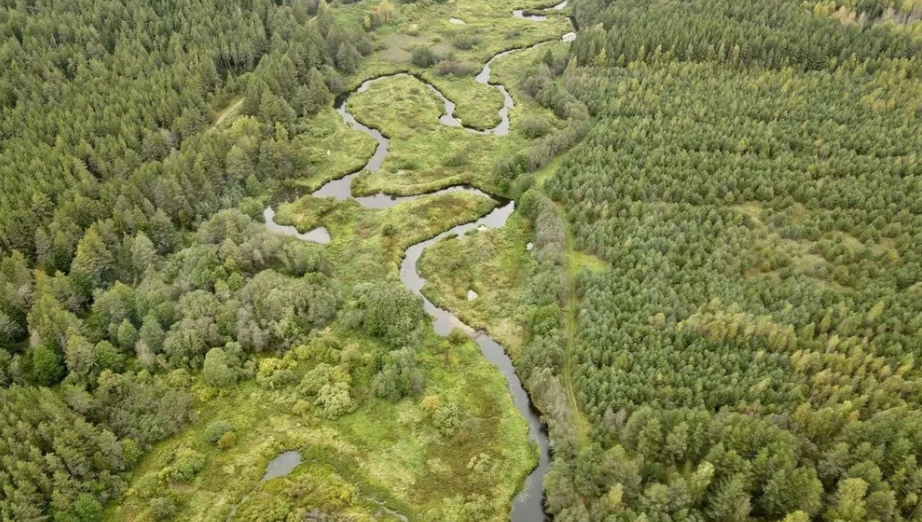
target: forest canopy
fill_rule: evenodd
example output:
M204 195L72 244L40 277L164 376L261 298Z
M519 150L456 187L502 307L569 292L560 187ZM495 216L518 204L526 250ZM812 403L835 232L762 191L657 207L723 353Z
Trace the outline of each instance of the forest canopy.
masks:
M575 10L581 29L561 83L587 106L594 119L588 134L546 183L547 193L564 207L577 246L606 259L609 270L581 275L578 286L581 302L574 380L580 409L593 421L593 441L559 462L549 478L549 506L561 520L911 520L918 516L922 482L919 391L922 380L915 359L922 348L922 195L918 26L912 7L865 2L847 7L868 14L859 25L798 2L731 3L718 0L654 3L577 0ZM905 13L903 26L880 18L889 9Z
M914 360L922 350L922 10L916 1L693 0L682 2L572 0L578 35L572 45L550 44L520 70L510 128L529 143L473 177L512 197L534 235L532 277L516 304L526 337L516 366L550 429L555 461L545 483L547 511L560 522L902 521L922 517L922 376ZM133 0L0 1L0 520L87 522L101 520L104 506L121 497L145 454L198 421L202 397L224 397L244 383L260 391L285 389L299 398L289 412L301 422L332 422L357 411L363 401L418 401L393 417L448 445L473 445L464 427L496 418L493 402L421 396L437 356L450 363L467 337L433 338L417 295L389 279L346 284L336 277L332 250L266 231L261 214L280 187L315 170L314 121L363 70L364 59L387 45L373 32L401 16L390 2L360 7L341 1L346 16L334 19L326 2L246 0L146 3ZM182 446L138 488L142 509L158 520L175 517L177 490L192 483L207 461L200 451ZM449 43L418 36L420 27L404 23L414 34L406 62L457 88L478 68L441 51ZM322 208L369 243L352 252L399 252L400 228L351 207L331 200ZM496 507L481 493L499 485L500 459L482 452L464 459L470 474L449 477L477 492L451 500L470 520ZM232 421L209 419L201 437L210 452L232 447L237 435ZM468 28L450 41L457 51L473 51L488 37ZM591 255L602 268L569 274L574 251ZM434 457L418 465L429 478L451 467ZM443 160L454 169L469 165L464 153Z
M344 299L319 248L267 232L253 217L262 211L261 198L309 164L294 142L308 117L330 102L332 89L340 89L339 71L350 71L369 47L359 27L335 24L318 1L166 3L67 0L35 3L3 2L0 6L0 294L0 380L3 410L0 443L0 518L7 520L99 521L103 505L124 492L130 471L153 444L181 431L195 416L189 376L204 370L204 380L218 388L255 375L250 356L285 353L333 319ZM210 129L215 111L244 94L243 115L226 128Z

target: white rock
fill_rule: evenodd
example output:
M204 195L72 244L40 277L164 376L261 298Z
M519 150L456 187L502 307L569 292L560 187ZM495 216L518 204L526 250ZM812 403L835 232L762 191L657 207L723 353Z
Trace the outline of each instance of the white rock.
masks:
M449 22L453 24L460 25L465 25L466 23L465 21L457 18L449 18Z
M472 301L478 298L479 296L476 292L470 289L467 292L467 297L468 301Z
M533 243L529 242L526 246L527 251L531 251L532 250L534 246Z

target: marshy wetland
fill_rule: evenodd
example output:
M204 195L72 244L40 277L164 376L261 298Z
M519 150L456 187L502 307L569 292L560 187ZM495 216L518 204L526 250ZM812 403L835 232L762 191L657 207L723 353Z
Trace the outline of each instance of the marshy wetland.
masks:
M135 479L142 482L190 446L208 457L194 488L173 491L181 500L183 518L202 521L224 516L246 521L263 512L347 513L356 520L452 520L461 513L478 512L477 520L543 520L543 481L551 457L546 432L506 350L482 331L474 329L425 298L417 264L425 249L447 238L485 229L501 229L514 214L515 202L502 197L488 174L497 159L527 146L529 139L517 131L517 118L529 110L544 114L545 108L517 106L506 84L491 74L497 64L559 40L569 26L565 16L549 16L546 24L505 11L506 25L487 13L469 11L461 1L453 5L467 34L476 35L477 43L458 52L459 58L482 59L478 75L442 77L393 60L396 34L388 25L380 36L383 48L364 62L354 78L367 77L333 101L333 112L320 112L319 141L310 144L317 166L305 180L294 179L261 213L268 230L325 246L338 278L350 282L397 279L420 300L433 325L424 350L415 356L426 382L425 401L407 398L395 404L368 395L354 411L334 421L289 412L296 391L243 386L205 408L200 422L181 437L167 441L146 459ZM425 402L434 400L461 406L465 414L463 434L447 438L425 427ZM238 440L231 449L217 451L196 441L215 419L230 419ZM111 519L140 520L151 514L129 495ZM378 341L368 338L349 338L334 324L327 333L361 352ZM416 6L408 5L395 27L425 26L424 22L409 22ZM295 375L310 371L311 363L291 361ZM332 8L338 16L347 16L353 5ZM486 35L507 25L504 40ZM353 383L353 393L362 397L361 383ZM338 126L329 121L333 113L340 119ZM332 491L345 500L332 501ZM427 21L438 13L425 12Z

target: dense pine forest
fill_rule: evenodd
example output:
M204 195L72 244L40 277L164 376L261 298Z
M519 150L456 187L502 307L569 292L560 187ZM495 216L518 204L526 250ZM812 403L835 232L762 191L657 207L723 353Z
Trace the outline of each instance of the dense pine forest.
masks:
M549 478L549 505L559 520L916 520L920 516L921 440L920 377L915 360L922 346L922 174L920 162L920 6L910 3L804 4L796 2L652 2L576 0L575 11L581 30L560 83L587 105L594 121L588 134L544 186L571 223L575 245L606 260L608 269L579 275L579 332L571 362L579 409L592 421L592 440L564 458Z
M576 0L553 7L539 0L270 1L0 0L0 520L32 522L288 520L505 521L540 453L501 376L462 329L437 336L419 298L398 277L407 248L516 201L510 223L437 242L421 259L427 298L502 342L549 431L552 456L542 507L561 522L909 521L922 519L922 377L915 365L922 346L922 9L915 0L729 1ZM359 172L346 199L315 197L306 192L363 168L376 149L336 105L346 99L357 120L388 140L378 166ZM331 233L330 244L314 244L266 229L275 208L278 224ZM299 452L297 472L271 477L266 465L285 450ZM380 207L357 204L352 193L408 196ZM489 82L474 79L488 59L494 68ZM440 190L471 184L483 193Z

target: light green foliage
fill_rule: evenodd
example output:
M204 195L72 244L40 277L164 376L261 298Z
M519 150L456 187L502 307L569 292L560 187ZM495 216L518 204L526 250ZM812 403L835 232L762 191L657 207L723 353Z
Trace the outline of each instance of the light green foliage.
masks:
M260 360L256 376L257 382L262 386L270 388L276 388L296 382L297 376L292 370L295 366L294 362L276 358L268 358Z
M750 496L746 491L743 477L736 475L726 479L723 483L719 484L709 510L709 515L713 520L721 522L743 522L747 519L751 509Z
M227 434L234 430L234 426L230 421L224 420L216 420L207 425L203 433L203 437L206 442L210 444L216 444Z
M84 493L79 496L76 502L67 513L60 516L61 522L97 522L102 520L103 508L99 501L91 494Z
M410 343L421 323L423 316L419 299L404 287L394 284L378 284L361 288L360 305L364 311L364 326L370 334L380 336L392 346L397 347Z
M314 405L318 410L319 415L325 418L334 419L339 417L354 410L355 404L350 395L348 384L343 382L336 382L323 385L318 392L314 401Z
M372 381L372 388L378 397L386 398L391 401L397 401L408 395L414 394L421 390L424 384L422 375L417 368L414 353L409 347L391 351L383 358L381 370L375 375Z
M807 514L801 511L797 511L786 516L783 520L783 522L809 522L810 518Z
M47 386L50 386L58 382L65 375L65 369L62 358L56 347L45 344L41 344L32 350L32 360L33 376L37 383Z
M224 388L232 386L237 381L237 372L235 366L236 361L223 350L220 348L212 348L206 355L202 371L202 376L205 382L210 386Z
M190 448L181 448L176 453L170 466L162 470L162 475L172 479L185 482L189 482L204 468L206 456Z
M162 349L164 337L164 332L155 314L150 313L145 317L141 328L139 334L140 339L145 342L148 348L154 353L158 352Z
M313 397L313 404L317 409L320 416L330 419L334 419L354 410L356 405L351 396L349 383L352 378L339 367L333 367L326 363L320 363L313 369L305 373L298 388L299 392L309 397Z
M118 343L122 350L131 350L138 338L138 331L126 318L119 326L117 336Z
M150 509L152 518L157 521L165 521L173 519L177 509L174 499L170 497L158 497L150 500Z
M431 413L432 425L444 436L450 437L457 433L461 423L462 413L459 406L453 403L446 403Z
M109 341L101 341L95 345L94 350L95 367L100 371L109 370L116 373L123 370L125 359L121 353Z
M300 393L309 396L313 396L319 393L320 389L324 386L336 383L343 383L348 384L350 380L349 375L344 372L340 367L333 367L326 363L320 363L316 367L304 374L298 389Z

